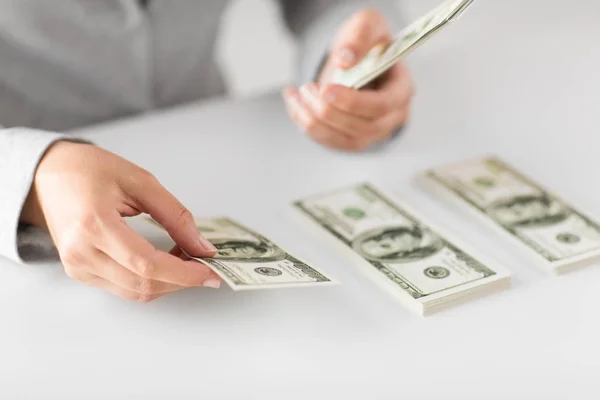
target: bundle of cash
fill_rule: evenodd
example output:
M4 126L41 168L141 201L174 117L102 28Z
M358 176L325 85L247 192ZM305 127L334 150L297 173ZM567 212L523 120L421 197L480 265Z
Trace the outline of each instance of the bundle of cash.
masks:
M450 22L455 21L470 7L474 0L446 0L445 2L408 26L397 35L391 43L377 45L355 66L347 70L339 69L333 72L332 83L358 89L363 87L387 71L404 56L421 45L424 41Z
M291 255L268 239L246 227L228 218L222 217L214 218L195 218L198 229L218 250L217 254L210 258L198 258L185 253L189 257L208 266L216 273L235 291L257 290L283 288L318 286L337 284L338 282L307 263ZM162 229L162 226L152 219L146 219Z
M419 181L427 188L453 202L490 226L498 228L501 233L514 239L534 257L537 264L557 274L600 261L600 224L545 189L497 157L487 156L430 169L421 175Z
M510 285L510 271L475 252L457 239L435 227L407 205L402 204L370 183L363 183L354 186L312 196L292 203L294 212L330 241L335 246L366 275L412 310L422 315L427 315L466 300L506 288Z

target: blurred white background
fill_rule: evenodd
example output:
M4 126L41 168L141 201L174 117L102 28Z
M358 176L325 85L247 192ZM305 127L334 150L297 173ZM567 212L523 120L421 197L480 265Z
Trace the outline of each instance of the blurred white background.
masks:
M293 40L286 30L280 15L276 0L238 0L232 4L226 15L222 25L222 35L218 57L223 70L226 74L231 91L233 96L242 96L258 94L282 86L291 80L294 66L295 48ZM441 2L441 0L389 0L397 2L401 10L407 14L407 18L416 16ZM253 18L249 19L250 14Z

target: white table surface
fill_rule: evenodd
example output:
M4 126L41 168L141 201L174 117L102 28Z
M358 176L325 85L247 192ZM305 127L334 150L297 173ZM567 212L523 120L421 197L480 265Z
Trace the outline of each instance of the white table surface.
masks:
M600 4L596 1L480 1L463 19L408 58L417 88L412 121L404 136L384 151L361 154L338 153L321 148L298 133L285 116L278 94L235 102L216 102L194 105L88 129L87 137L150 170L197 215L227 214L255 228L299 256L309 259L344 282L336 287L236 293L227 288L187 290L148 304L130 303L66 278L59 264L24 266L0 260L0 398L239 398L482 399L533 398L546 399L597 398L600 345L600 265L556 278L535 268L509 243L424 193L411 181L416 172L434 165L491 152L499 155L575 203L600 213L599 169L600 128ZM326 246L312 239L284 214L288 203L296 198L362 180L372 180L383 185L513 270L513 289L423 319L414 315L367 280ZM435 3L428 1L418 11Z

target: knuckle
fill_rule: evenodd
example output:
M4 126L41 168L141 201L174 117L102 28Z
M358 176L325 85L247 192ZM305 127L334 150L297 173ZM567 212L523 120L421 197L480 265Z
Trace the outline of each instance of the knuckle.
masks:
M149 278L153 276L155 268L153 263L150 258L144 256L136 255L130 255L128 263L131 267L137 274L143 278Z
M104 228L103 218L96 213L91 212L84 215L73 225L61 232L60 238L57 244L57 249L62 262L66 265L75 266L86 265L86 249L91 238L99 237Z
M103 220L101 216L94 212L90 212L82 216L78 222L75 234L77 235L81 235L85 237L93 236L94 237L98 236L102 229L103 224Z
M135 291L141 295L152 295L154 292L155 285L153 280L144 278L142 278L137 280L135 287Z
M80 280L80 278L78 274L77 269L72 266L67 264L64 267L65 274L71 279Z
M89 287L94 286L94 276L88 273L83 272L75 268L69 266L65 266L64 269L65 273L69 278L77 281Z
M335 114L333 106L329 104L328 104L321 107L316 110L316 115L320 118L326 120L330 120Z
M89 287L92 287L96 285L96 283L94 279L91 275L89 275L85 274L87 275L77 276L73 279L79 280L78 281Z
M65 265L71 267L85 264L85 258L81 246L77 242L73 242L62 246L59 250L59 254L61 259Z
M60 236L58 240L57 247L62 257L63 254L69 257L73 256L77 258L78 254L72 254L82 252L85 243L89 242L90 239L100 236L104 225L103 218L97 213L93 211L86 212L77 217L74 223L67 226L60 232Z
M158 180L152 173L145 169L138 167L135 173L130 175L128 181L132 188L138 190L148 186L149 185L154 185L158 183Z
M177 219L176 219L179 224L186 223L193 223L194 218L192 214L183 204L177 202L176 207L176 211Z
M139 168L138 171L138 175L140 180L143 181L157 181L157 179L154 174L143 168Z

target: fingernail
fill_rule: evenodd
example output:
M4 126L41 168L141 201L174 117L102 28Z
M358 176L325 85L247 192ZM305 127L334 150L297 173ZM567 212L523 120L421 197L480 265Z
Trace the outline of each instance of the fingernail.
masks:
M203 236L200 236L199 238L199 242L202 247L207 251L212 252L216 252L217 250L217 248L207 239Z
M340 49L337 56L339 61L341 61L343 64L348 65L352 64L355 60L356 57L354 52L348 48L344 48Z
M217 289L220 287L220 281L211 277L203 282L203 286Z

